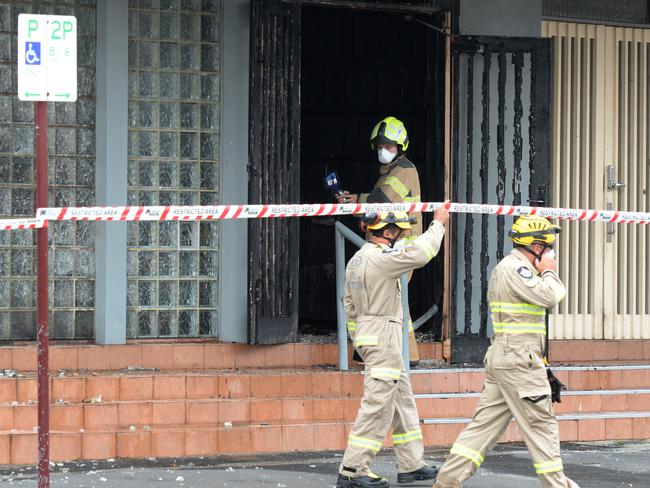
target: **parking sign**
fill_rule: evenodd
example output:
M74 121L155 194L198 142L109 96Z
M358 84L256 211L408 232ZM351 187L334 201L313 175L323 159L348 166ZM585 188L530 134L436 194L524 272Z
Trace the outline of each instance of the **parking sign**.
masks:
M18 18L18 96L20 100L35 101L55 101L74 102L77 97L77 22L74 16L20 14Z

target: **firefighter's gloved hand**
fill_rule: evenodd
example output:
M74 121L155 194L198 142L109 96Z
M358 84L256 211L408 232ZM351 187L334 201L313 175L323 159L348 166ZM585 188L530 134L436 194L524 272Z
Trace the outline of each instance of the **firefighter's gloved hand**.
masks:
M547 377L551 388L552 394L552 402L561 403L561 391L566 390L566 386L554 375L550 368L547 368Z

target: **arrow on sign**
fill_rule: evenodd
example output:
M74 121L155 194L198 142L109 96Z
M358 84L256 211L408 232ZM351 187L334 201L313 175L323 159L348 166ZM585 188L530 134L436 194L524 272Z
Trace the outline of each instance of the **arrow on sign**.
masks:
M53 96L58 97L69 98L70 96L70 94L69 93L66 93L62 94L56 94Z
M40 96L40 94L38 93L34 93L26 92L25 95L27 97L31 97Z

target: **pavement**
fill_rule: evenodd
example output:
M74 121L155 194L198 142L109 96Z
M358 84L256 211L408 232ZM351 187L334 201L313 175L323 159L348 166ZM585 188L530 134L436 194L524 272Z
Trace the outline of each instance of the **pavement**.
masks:
M224 457L169 460L170 459L120 460L97 463L91 462L58 463L52 466L51 487L98 488L222 488L333 488L336 480L338 464L341 458L341 452L310 453L286 453L245 457ZM562 453L566 473L583 488L650 488L650 442L603 442L562 444ZM464 484L464 488L540 488L540 483L534 475L528 453L523 445L509 444L498 446L486 459L478 473ZM37 487L36 467L22 467L0 466L0 487ZM389 449L378 456L373 466L373 471L387 477L393 486L409 486L397 485L394 469L394 457ZM447 451L429 451L426 459L433 464L441 464ZM411 486L431 486L430 482L420 482Z

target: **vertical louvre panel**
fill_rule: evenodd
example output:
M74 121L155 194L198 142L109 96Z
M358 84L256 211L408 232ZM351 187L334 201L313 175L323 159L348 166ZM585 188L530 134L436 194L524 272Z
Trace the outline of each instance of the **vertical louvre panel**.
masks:
M552 131L553 205L559 207L588 208L614 208L619 210L648 211L650 184L647 148L650 127L649 120L648 77L650 30L623 28L556 22L543 22L542 33L553 41L553 127ZM650 276L648 226L625 225L586 224L562 221L558 252L561 277L568 287L568 295L551 318L551 338L589 339L602 337L621 339L650 338L650 324L647 281ZM618 180L627 184L625 189L608 190L604 182L608 165L615 165Z

